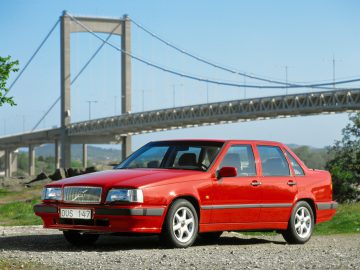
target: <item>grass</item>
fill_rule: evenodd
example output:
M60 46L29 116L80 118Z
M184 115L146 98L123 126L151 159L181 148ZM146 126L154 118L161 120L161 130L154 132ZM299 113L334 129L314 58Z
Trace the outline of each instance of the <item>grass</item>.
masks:
M26 202L14 202L0 205L0 226L9 226L32 225L41 225L42 223L40 218L34 214L33 209L34 204L39 203L39 200L33 200Z
M0 187L0 205L3 204L19 201L35 200L40 198L42 189L42 186L33 186L35 187L26 188L20 187L9 189L1 189Z
M39 263L31 262L21 262L17 260L9 259L5 259L0 257L0 269L3 270L18 270L23 269L32 270L36 270L49 269L49 267Z

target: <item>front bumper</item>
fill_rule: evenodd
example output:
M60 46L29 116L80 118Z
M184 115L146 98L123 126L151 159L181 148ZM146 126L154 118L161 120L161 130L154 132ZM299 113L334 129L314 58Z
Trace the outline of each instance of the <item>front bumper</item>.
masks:
M135 206L131 207L127 206L115 205L108 206L102 205L74 205L38 204L34 206L34 211L36 215L41 217L44 223L44 228L48 228L64 230L77 230L97 232L123 233L160 233L161 231L163 219L164 219L165 207L143 207ZM60 218L60 210L65 208L78 209L90 209L92 213L92 219L69 219Z

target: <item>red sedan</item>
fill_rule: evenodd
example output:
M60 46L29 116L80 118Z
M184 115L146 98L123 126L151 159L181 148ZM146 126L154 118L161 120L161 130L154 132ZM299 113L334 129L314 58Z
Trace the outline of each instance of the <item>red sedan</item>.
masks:
M219 238L223 231L236 231L249 230L260 231L275 230L282 234L287 242L294 244L306 243L311 237L315 224L330 220L335 213L337 205L332 199L332 185L330 173L324 171L308 169L300 159L286 146L278 142L231 140L178 140L170 141L150 142L135 152L113 170L94 173L71 178L51 183L44 188L42 196L43 202L34 207L35 214L42 218L45 228L49 228L62 230L66 239L74 245L93 244L102 233L115 233L159 234L165 243L174 247L187 247L192 245L198 236L211 239Z

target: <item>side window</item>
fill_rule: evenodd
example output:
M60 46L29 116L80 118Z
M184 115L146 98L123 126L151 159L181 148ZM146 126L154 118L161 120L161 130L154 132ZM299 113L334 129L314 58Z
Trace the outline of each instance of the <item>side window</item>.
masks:
M255 176L256 172L255 161L252 149L250 145L235 145L230 147L227 153L223 159L221 163L219 168L226 167L235 167L237 170L238 176Z
M286 150L285 151L286 153L294 170L295 175L298 176L302 176L304 175L304 171L303 170L299 164L291 154Z
M262 168L262 172L263 176L289 176L290 174L290 170L286 159L283 153L279 147L275 146L257 146L259 153L261 161Z

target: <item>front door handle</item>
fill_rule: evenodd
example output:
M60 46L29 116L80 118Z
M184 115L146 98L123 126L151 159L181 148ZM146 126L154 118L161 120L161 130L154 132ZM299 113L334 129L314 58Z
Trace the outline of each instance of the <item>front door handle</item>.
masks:
M253 186L258 186L262 184L260 181L254 180L251 182L252 187Z
M286 183L290 186L294 186L297 185L296 181L290 180Z

